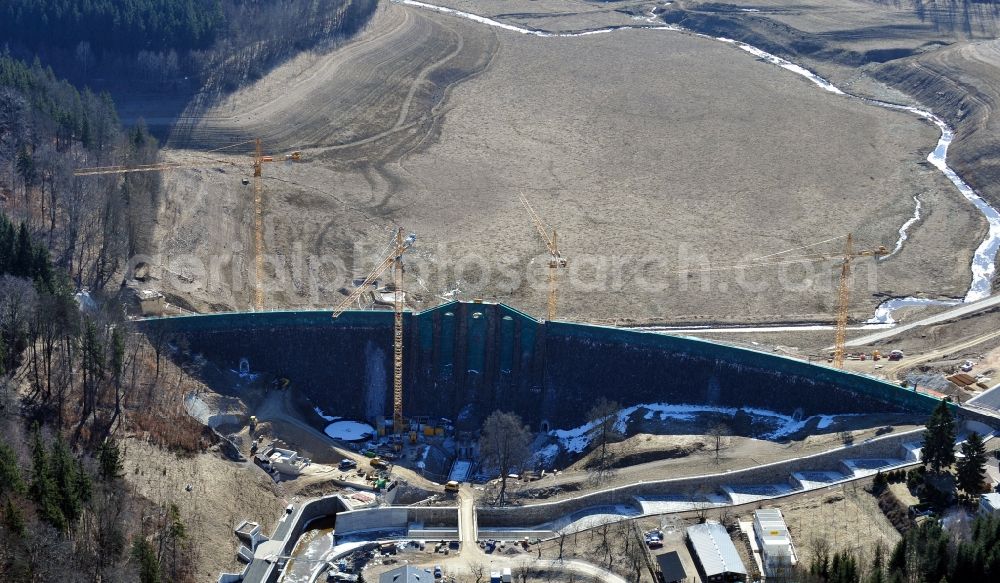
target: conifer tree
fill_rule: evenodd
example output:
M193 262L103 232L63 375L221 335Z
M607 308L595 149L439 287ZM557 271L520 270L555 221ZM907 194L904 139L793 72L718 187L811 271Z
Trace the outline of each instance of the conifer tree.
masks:
M11 273L18 277L28 277L31 273L31 268L33 261L33 252L32 243L25 223L21 223L17 236L17 240L14 252L14 260L11 269Z
M10 497L7 497L4 512L4 523L10 531L20 537L25 536L25 520L20 508L14 505Z
M8 445L0 443L0 494L9 493L24 493L25 487L21 474L17 457L15 453Z
M961 446L962 459L958 459L956 476L959 487L969 494L979 494L985 479L985 467L987 459L985 446L981 437L978 433L972 432Z
M123 468L123 463L120 449L117 443L111 439L107 439L100 445L98 454L99 476L102 480L109 481L113 480L122 476Z
M33 429L32 448L32 459L33 473L30 491L31 497L41 518L59 530L65 530L67 526L67 520L62 511L57 486L53 480L49 456L41 437L37 423Z
M955 437L955 430L954 421L946 401L943 399L935 409L927 423L923 436L921 460L924 465L930 465L935 474L940 472L942 468L950 467L955 461L954 447Z
M153 546L146 539L137 539L133 544L132 554L138 565L139 571L139 579L140 583L161 583L161 577L160 566Z

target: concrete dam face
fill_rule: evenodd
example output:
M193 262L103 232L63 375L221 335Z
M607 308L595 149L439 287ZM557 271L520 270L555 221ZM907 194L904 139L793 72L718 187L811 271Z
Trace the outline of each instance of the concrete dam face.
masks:
M496 408L516 412L537 431L543 422L553 429L580 426L594 402L603 397L627 406L645 403L668 403L760 408L790 415L896 412L927 413L937 404L932 398L872 378L777 355L733 347L697 339L562 322L541 322L503 304L452 302L426 311L404 314L404 413L408 416L426 415L450 418L471 428ZM242 358L248 360L253 370L283 377L328 414L370 420L380 415L391 418L393 316L391 312L347 311L334 321L328 311L211 314L145 321L146 330L225 369L237 369Z

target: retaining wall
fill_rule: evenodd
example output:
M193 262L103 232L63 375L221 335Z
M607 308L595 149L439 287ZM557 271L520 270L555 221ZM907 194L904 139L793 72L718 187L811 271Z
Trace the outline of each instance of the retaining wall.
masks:
M595 398L615 399L626 406L646 402L695 403L734 407L761 407L788 414L899 412L928 413L937 402L932 398L872 378L770 353L733 347L699 339L564 322L541 322L505 305L452 302L427 311L404 314L404 412L408 415L445 416L456 420L460 428L476 428L480 419L497 408L515 411L536 430L546 421L551 428L580 425ZM156 342L167 342L185 352L202 355L221 369L238 369L240 358L248 358L251 369L290 379L294 387L329 414L366 419L391 415L392 343L393 313L385 311L346 312L334 320L326 311L211 314L149 320L142 323Z
M338 513L336 521L336 533L338 537L368 531L405 530L411 523L422 523L425 528L458 528L458 507L383 507L357 510Z
M271 541L280 541L281 545L280 555L289 556L294 549L295 545L312 520L339 513L347 507L339 496L335 495L307 501L300 505L293 506L292 512L284 514L270 537ZM280 574L276 564L259 559L255 559L247 568L244 579L245 583L274 583Z
M723 485L769 484L786 481L791 472L825 470L836 471L840 466L840 460L847 459L892 457L900 459L902 443L920 441L922 429L893 435L885 436L860 443L804 457L781 461L742 470L701 476L667 479L634 484L591 494L583 495L552 502L512 507L477 507L478 526L483 529L494 527L524 527L539 526L584 509L599 506L631 503L634 496L692 495L699 492L719 490Z

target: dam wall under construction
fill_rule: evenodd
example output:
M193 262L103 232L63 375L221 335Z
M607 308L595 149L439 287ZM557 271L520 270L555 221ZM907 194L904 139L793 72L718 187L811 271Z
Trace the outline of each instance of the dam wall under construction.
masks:
M767 409L790 415L896 412L928 413L937 403L933 398L872 378L782 356L692 338L573 323L539 321L503 304L452 302L422 312L404 314L404 412L407 416L426 415L452 418L460 428L473 425L495 409L515 411L536 430L574 427L584 423L590 406L602 396L625 405L666 402ZM328 414L370 420L380 416L391 417L393 316L389 311L350 311L333 320L327 311L210 314L146 320L146 331L192 354L200 354L220 368L237 369L241 359L247 359L252 370L283 377Z

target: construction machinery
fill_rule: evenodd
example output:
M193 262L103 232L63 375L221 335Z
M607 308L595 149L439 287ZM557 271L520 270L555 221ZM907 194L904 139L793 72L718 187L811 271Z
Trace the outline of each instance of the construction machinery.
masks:
M523 193L519 193L520 201L528 213L538 232L545 243L550 255L549 263L548 282L547 321L555 320L557 308L557 269L567 267L567 260L561 257L558 247L556 230L552 229L550 237L548 228L530 204Z
M846 239L845 249L841 265L841 271L838 290L838 301L834 349L831 361L835 368L844 368L846 333L849 314L849 307L851 264L854 259L860 257L872 256L876 257L887 255L888 251L884 245L874 249L857 251L853 250L853 235L849 233Z
M263 201L263 164L275 162L274 155L264 155L262 141L259 137L250 141L238 143L207 151L206 154L213 153L253 143L255 147L252 161L253 173L254 207L254 238L255 258L254 307L255 311L262 311L264 307L263 278L263 262L264 256L262 207ZM160 172L169 170L227 165L239 167L239 164L231 160L215 159L199 154L204 160L187 163L162 163L141 165L80 168L74 170L74 176L85 176L153 172ZM284 156L285 161L301 161L301 153L296 151Z
M403 285L403 253L412 246L416 239L416 235L411 233L404 238L402 228L397 228L389 245L389 250L382 259L370 272L363 282L336 307L332 310L332 317L337 318L377 281L380 276L392 266L393 270L394 346L393 401L393 432L400 436L404 430L403 405L403 311L404 304Z

